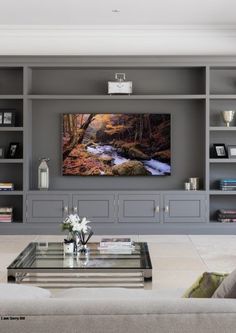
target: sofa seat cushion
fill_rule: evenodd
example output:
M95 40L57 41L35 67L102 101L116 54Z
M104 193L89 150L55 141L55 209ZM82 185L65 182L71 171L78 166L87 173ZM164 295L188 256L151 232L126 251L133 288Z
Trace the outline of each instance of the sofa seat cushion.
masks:
M37 287L31 286L22 285L18 284L14 284L0 283L0 299L32 299L47 298L51 297L51 292L45 289Z
M184 293L183 297L186 298L211 298L215 291L226 277L227 277L228 274L223 274L211 272L205 272L199 277L189 289Z

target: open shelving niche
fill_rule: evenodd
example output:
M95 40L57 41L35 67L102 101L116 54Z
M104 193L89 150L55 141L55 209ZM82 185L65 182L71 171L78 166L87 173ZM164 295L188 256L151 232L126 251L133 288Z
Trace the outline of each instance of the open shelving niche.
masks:
M226 167L233 173L234 161L210 160L209 147L217 137L233 143L236 128L226 128L216 115L226 106L235 109L236 97L232 84L236 77L236 60L230 67L222 57L218 65L208 66L211 60L187 62L187 66L175 59L167 65L157 58L155 64L148 65L148 57L134 65L130 59L119 64L111 61L107 65L98 59L93 65L81 65L80 56L74 65L58 63L49 57L46 62L40 58L30 59L29 63L19 60L19 66L0 66L0 88L0 108L13 108L17 110L17 127L9 128L0 128L0 136L11 139L20 139L24 147L23 158L15 161L0 160L0 167L9 171L17 185L15 193L0 193L0 204L16 204L16 215L15 222L26 222L26 198L28 193L43 193L37 190L37 169L39 156L50 156L50 190L46 193L65 193L73 191L95 191L99 190L116 191L155 191L167 193L191 194L183 190L183 183L188 177L197 176L202 179L201 192L206 194L207 217L205 222L197 225L190 224L188 232L199 233L208 225L212 227L209 232L215 232L212 228L221 225L214 220L215 210L223 207L228 202L235 204L235 192L222 193L213 184L218 174L222 176ZM98 178L66 177L61 177L61 133L60 114L68 112L92 112L90 110L98 112L145 112L172 113L172 173L171 177L149 178L129 178L129 180L121 178ZM107 81L113 79L116 71L125 72L128 80L133 80L134 92L131 96L107 96ZM171 227L176 234L179 223L168 224L168 232L171 233ZM188 228L179 228L181 233Z
M236 120L235 118L231 128L226 126L221 115L221 110L236 110L236 93L235 95L236 88L235 84L236 76L236 66L210 66L209 103L209 121L210 125L209 130L209 140L210 146L214 143L223 143L226 145L236 145ZM236 191L223 191L219 189L219 180L225 178L236 178L236 159L231 158L219 159L209 157L209 202L210 216L209 218L210 222L217 222L216 215L217 210L224 208L228 209L236 207ZM224 225L228 227L231 223L224 223Z
M24 197L23 170L24 166L23 151L24 121L23 92L23 66L6 66L4 67L0 65L0 111L5 110L10 110L15 112L15 127L0 127L0 144L4 149L6 154L10 142L20 142L21 158L10 159L5 157L0 160L0 182L13 182L15 187L15 191L0 191L0 207L13 207L13 224L18 223L22 223L24 220L24 211L23 207ZM0 225L2 227L9 224L3 221Z

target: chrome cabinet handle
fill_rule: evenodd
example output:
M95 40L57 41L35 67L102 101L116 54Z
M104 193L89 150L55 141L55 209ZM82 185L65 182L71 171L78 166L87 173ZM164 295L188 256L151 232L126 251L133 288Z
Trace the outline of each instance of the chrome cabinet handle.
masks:
M66 213L67 215L68 211L68 206L64 206L64 213Z
M168 213L169 211L169 207L170 206L166 205L164 211L165 209L165 213Z
M161 212L160 211L160 207L158 206L156 206L155 211L157 213Z
M73 208L73 212L75 215L78 211L78 210L77 206L74 206Z

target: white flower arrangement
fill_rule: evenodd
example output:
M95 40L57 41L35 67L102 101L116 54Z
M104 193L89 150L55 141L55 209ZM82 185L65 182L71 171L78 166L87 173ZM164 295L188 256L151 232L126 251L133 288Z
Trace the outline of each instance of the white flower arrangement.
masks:
M82 219L76 214L71 214L66 217L62 224L62 230L68 230L71 234L76 235L77 235L82 232L85 234L89 232L91 229L91 227L87 225L91 222L85 217L82 218Z

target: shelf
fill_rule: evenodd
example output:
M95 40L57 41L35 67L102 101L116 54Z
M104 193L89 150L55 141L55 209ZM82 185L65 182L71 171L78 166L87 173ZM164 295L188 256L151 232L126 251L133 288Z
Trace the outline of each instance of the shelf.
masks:
M7 163L11 164L18 163L23 163L23 159L0 159L0 163Z
M28 98L34 100L56 100L60 99L61 100L65 99L70 100L120 100L118 99L125 100L166 100L170 99L177 100L184 100L201 99L205 99L207 95L107 95L103 94L105 95L28 95Z
M224 158L221 158L217 159L210 159L209 162L212 163L236 163L236 159L228 159Z
M10 95L0 95L0 99L23 99L23 95L12 95L8 94Z
M236 99L236 94L230 94L214 95L213 94L209 96L211 100L212 99Z
M212 126L208 129L211 131L236 131L236 126L228 127L224 126L226 127L221 126L223 127L219 126L218 127L216 126Z
M2 126L1 128L0 126L0 131L4 132L5 131L9 131L7 132L12 131L23 131L23 127L6 127Z
M23 191L14 190L12 191L0 191L0 196L5 195L11 195L9 196L14 195L23 195Z
M236 195L236 191L230 191L214 190L210 190L209 193L211 195Z

